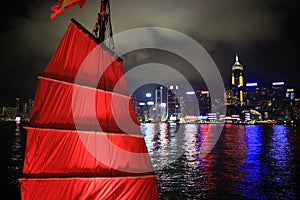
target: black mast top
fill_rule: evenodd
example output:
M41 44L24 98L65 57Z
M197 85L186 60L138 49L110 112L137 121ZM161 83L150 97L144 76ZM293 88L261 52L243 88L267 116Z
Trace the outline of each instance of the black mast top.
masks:
M114 49L113 34L111 22L111 18L110 5L109 0L101 0L101 5L100 10L98 13L97 19L93 32L94 35L97 39L99 44L100 43L105 42L108 47L112 49ZM108 42L104 40L108 39L109 38Z

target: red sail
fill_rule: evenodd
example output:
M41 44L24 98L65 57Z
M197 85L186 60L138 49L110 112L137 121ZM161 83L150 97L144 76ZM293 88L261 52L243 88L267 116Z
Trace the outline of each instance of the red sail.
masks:
M73 19L70 24L57 49L39 80L29 125L27 129L27 138L23 172L24 177L19 179L21 186L21 195L22 199L121 199L158 199L158 193L155 176L143 136L140 131L128 91L122 68L122 61L108 49L104 46L98 45L94 37Z

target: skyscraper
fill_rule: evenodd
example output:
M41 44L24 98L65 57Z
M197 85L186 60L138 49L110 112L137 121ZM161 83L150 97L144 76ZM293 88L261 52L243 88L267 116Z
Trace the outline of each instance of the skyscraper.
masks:
M165 110L164 112L165 107L166 106L162 107L164 106L161 106L166 104L163 104L163 87L161 86L157 88L156 87L155 94L155 109L156 113L155 117L157 121L161 121L165 118L164 114L165 116Z
M18 97L16 97L15 100L16 114L19 114L20 112L20 98Z
M235 103L241 106L245 105L244 104L244 96L243 92L244 88L244 81L243 72L244 68L242 64L240 63L238 58L238 54L236 52L236 57L235 62L232 67L232 74L231 81L232 85L233 95L235 99Z
M170 85L169 84L167 95L167 115L168 119L178 119L179 107L179 102L178 89L179 89L178 85L172 85L174 84Z

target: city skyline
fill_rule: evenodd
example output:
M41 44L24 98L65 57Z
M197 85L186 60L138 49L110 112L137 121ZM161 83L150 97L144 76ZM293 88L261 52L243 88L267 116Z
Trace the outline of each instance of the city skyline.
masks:
M112 19L114 34L130 29L146 26L157 26L172 29L186 34L194 39L207 50L219 69L225 85L230 82L231 69L236 51L239 53L241 63L245 66L245 82L257 82L262 86L268 86L274 81L285 81L288 86L299 88L300 84L295 69L297 65L297 48L299 44L298 33L294 26L299 15L296 9L296 1L285 1L277 0L265 2L259 1L226 1L226 4L221 1L210 2L198 1L183 2L176 0L166 2L154 1L137 1L125 2L117 0L111 1ZM51 7L54 1L28 0L8 7L1 15L8 25L2 27L1 37L3 45L1 50L2 54L1 81L1 93L0 104L7 103L17 97L24 99L34 98L37 82L37 76L41 75L63 35L71 18L76 18L91 31L99 8L99 1L89 0L81 10L76 5L50 21ZM199 75L194 74L191 66L182 59L164 52L146 49L141 51L132 52L125 55L123 68L125 73L133 67L144 63L155 62L166 64L178 70L188 77L192 84L201 86L204 82L199 81ZM117 48L123 44L115 44Z
M152 99L155 94L155 89L159 87L164 87L163 92L164 90L164 94L167 90L167 87L163 85L157 84L153 83L155 84L146 84L136 89L131 95L132 96L137 96L139 99L139 101L147 101L145 96L148 92L152 95ZM258 80L254 81L245 81L244 85L247 87L250 86L250 87L254 86L258 88L265 88L270 89L273 85L273 83L281 83L287 88L291 88L295 89L296 94L299 95L298 87L291 85L286 85L286 81L277 79L277 80L271 82L267 85L261 84L262 83ZM34 99L34 95L33 97L25 98L20 98L17 94L13 96L10 96L12 97L6 99L6 101L0 101L0 106L13 106L15 105L15 101L18 97L21 103L26 103L29 101L33 101ZM207 87L204 86L200 87L195 86L194 90L192 91L206 91ZM179 86L179 95L178 97L182 96L187 92L189 92L189 90L183 90ZM223 83L226 85L226 90L231 89L230 81L227 81L227 83ZM243 78L247 80L247 76ZM172 85L172 83L169 84Z

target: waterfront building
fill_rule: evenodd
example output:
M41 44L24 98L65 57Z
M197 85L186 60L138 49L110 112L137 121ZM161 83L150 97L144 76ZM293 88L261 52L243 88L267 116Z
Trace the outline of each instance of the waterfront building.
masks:
M258 83L254 82L250 82L252 83L246 83L245 98L245 106L246 106L253 109L255 108L257 101L258 92L257 91L259 90Z
M18 96L16 99L15 97L15 102L16 112L19 113L21 112L20 107L20 99Z
M243 72L244 68L242 64L239 61L238 55L236 52L235 61L235 62L232 67L232 71L231 82L233 93L233 103L238 105L242 107L243 105L244 107L244 81Z
M195 116L199 115L199 109L198 100L196 96L195 91L186 91L185 95L181 97L180 98L180 105L181 117L185 118L185 117L189 116L189 117L193 116L197 117Z
M174 84L172 84L168 86L167 97L167 119L172 120L178 120L178 115L180 110L179 99L179 86Z
M231 105L235 104L236 101L234 96L233 93L232 87L231 89L226 89L225 92L225 105Z
M297 97L293 99L292 102L292 118L293 122L298 123L300 122L300 98L298 97Z
M33 101L34 100L30 99L28 101L23 103L22 105L22 109L21 116L24 120L28 121L30 116L31 111L33 106Z
M17 109L16 107L7 106L3 106L1 107L0 108L0 119L3 120L11 120L15 118L17 114L18 114Z
M163 112L162 108L163 98L163 87L161 86L157 88L156 87L155 94L155 114L154 119L157 121L162 121L163 119L163 115L162 117Z
M210 92L207 90L198 90L197 93L198 91L199 99L199 111L200 116L205 116L209 113L211 112L211 103Z
M132 104L134 108L136 114L139 113L139 103L136 95L132 95L131 98Z
M272 108L271 117L279 121L285 121L288 116L287 116L289 111L288 110L286 103L285 94L286 91L285 84L283 81L277 81L272 83L271 92L272 99L271 104L272 102Z
M144 106L145 110L144 111L144 115L145 121L149 121L149 122L153 120L153 111L154 105L153 96L151 92L147 92L145 96L146 96L146 105Z

